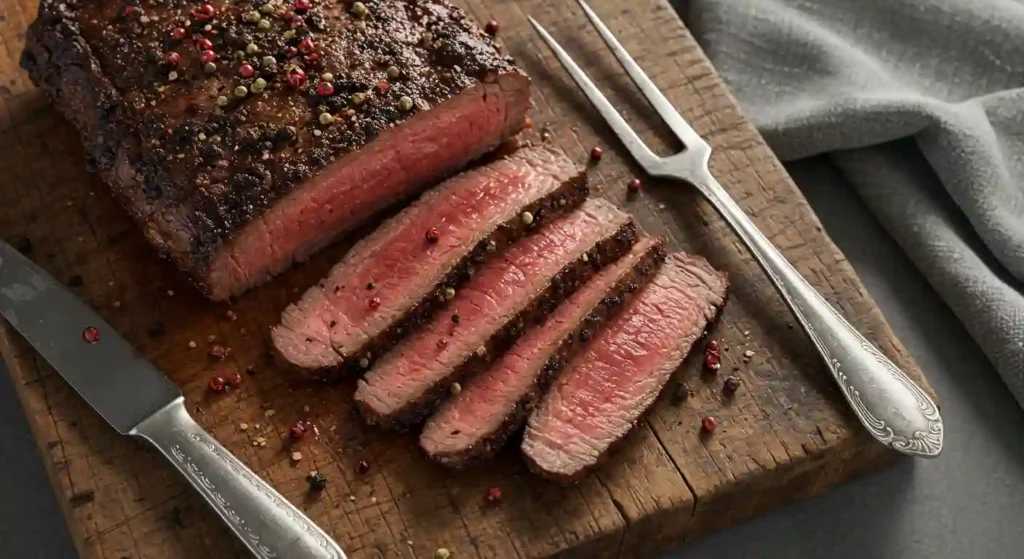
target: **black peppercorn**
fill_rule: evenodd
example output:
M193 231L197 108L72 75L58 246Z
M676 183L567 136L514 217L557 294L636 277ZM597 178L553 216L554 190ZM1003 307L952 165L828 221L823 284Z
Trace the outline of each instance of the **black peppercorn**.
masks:
M687 385L681 381L678 380L672 393L672 404L677 406L680 405L688 399L691 393Z
M274 136L274 144L279 147L282 147L290 143L296 139L297 135L296 127L291 126L285 126L278 129Z
M734 394L738 390L742 383L741 379L735 376L730 376L725 379L723 387L723 391L727 394Z
M579 336L580 342L585 343L589 342L591 338L591 334L589 330L587 329L583 329L579 334Z
M218 147L212 144L206 144L202 149L202 156L204 160L209 161L217 160L223 158L223 151Z
M323 16L318 14L314 14L305 18L306 25L307 25L314 30L319 31L324 31L326 28L326 22Z
M71 287L81 287L84 283L83 276L75 274L71 276L68 280L68 285Z
M324 474L318 471L312 471L307 475L306 480L309 485L309 491L315 493L321 492L326 488L327 478Z
M458 314L453 314L451 317L451 321L454 323L458 324L460 322L460 318Z
M356 469L357 473L364 474L368 472L370 468L369 463L365 460L360 460L357 464Z

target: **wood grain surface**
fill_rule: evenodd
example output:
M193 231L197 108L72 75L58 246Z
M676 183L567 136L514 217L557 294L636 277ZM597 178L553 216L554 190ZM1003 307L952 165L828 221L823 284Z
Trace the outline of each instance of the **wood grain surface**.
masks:
M267 361L267 332L282 308L321 276L345 248L336 246L229 307L206 302L158 257L94 176L89 174L76 133L44 100L17 66L26 26L35 14L35 0L5 0L0 6L0 235L9 242L26 235L33 245L32 258L60 279L82 286L73 288L182 387L195 418L232 451L336 537L351 557L432 557L439 546L451 550L453 557L646 557L785 503L818 494L849 478L891 463L896 458L863 433L826 375L826 369L763 274L721 220L684 184L647 182L640 196L626 200L625 183L639 171L527 25L527 13L544 23L590 73L657 152L678 149L571 1L471 0L463 2L478 20L498 19L503 43L534 79L534 125L581 162L594 144L604 147L606 157L591 173L593 191L634 213L647 233L666 235L672 247L701 253L730 274L734 286L728 306L709 336L723 341L723 370L718 377L701 376L699 356L691 356L677 374L694 394L679 406L667 395L604 466L574 487L557 487L528 475L514 448L486 467L455 475L429 464L418 455L414 437L385 434L363 427L352 412L352 384L314 389L297 384ZM0 343L82 555L91 559L241 557L244 552L161 458L106 426L12 331L2 329ZM765 232L818 289L890 357L920 382L921 375L778 161L744 117L719 77L665 0L593 0L592 5L684 115L713 146L712 171ZM211 396L205 387L211 375L243 374L244 387L225 396ZM312 419L322 436L290 447L286 430L296 419ZM310 495L304 479L311 469L329 477L326 491ZM722 379L737 374L744 384L733 398L722 395ZM715 436L700 437L700 419L709 414L720 420ZM231 356L221 362L208 355L213 343L231 347ZM484 495L490 486L503 487L503 501L488 504ZM371 465L367 473L356 472L360 459ZM303 454L298 464L288 458L295 449Z

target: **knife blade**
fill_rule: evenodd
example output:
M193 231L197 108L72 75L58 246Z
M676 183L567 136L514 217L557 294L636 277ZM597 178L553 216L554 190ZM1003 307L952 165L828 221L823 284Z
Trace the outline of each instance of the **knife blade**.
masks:
M30 260L5 243L0 243L0 313L59 374L110 424L122 434L127 434L143 420L181 396L181 391L161 372L150 363L96 313ZM86 329L93 329L99 339L92 344L85 340Z
M36 264L0 240L0 315L118 432L148 441L177 469L256 558L316 558L345 559L342 549L320 528L223 447L188 415L181 391L99 315Z

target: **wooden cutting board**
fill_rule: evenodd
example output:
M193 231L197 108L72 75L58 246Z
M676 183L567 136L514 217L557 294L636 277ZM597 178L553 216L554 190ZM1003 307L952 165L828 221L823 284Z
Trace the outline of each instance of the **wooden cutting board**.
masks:
M16 65L27 25L35 13L35 0L8 0L0 5L0 231L3 239L30 238L35 260L73 288L180 385L198 422L336 537L351 557L430 557L442 546L456 557L643 557L668 549L692 537L736 523L784 503L816 495L845 480L893 462L895 456L870 440L849 412L812 347L766 279L727 227L692 190L681 184L647 183L641 195L627 201L624 184L639 171L530 29L525 14L536 16L574 54L650 143L664 153L677 148L572 2L469 0L464 3L479 20L497 19L504 44L535 80L533 117L537 127L581 162L594 144L604 147L605 157L591 174L593 190L634 213L646 232L668 236L671 245L704 254L733 278L732 298L710 336L722 340L724 363L720 377L701 376L700 356L691 356L678 373L694 394L679 406L666 394L626 443L598 472L571 488L557 487L527 474L513 447L489 466L456 475L429 464L417 454L414 437L385 434L363 427L351 411L352 385L314 389L297 385L268 361L266 334L283 307L323 274L344 249L339 245L229 307L207 303L155 254L87 168L75 131L42 99ZM233 557L245 554L203 505L154 453L112 431L11 331L1 327L0 344L82 555L91 559ZM733 98L666 0L593 0L594 8L699 132L713 144L712 169L723 184L812 283L890 357L919 382L921 374L775 157L741 114ZM301 417L314 421L323 437L288 447L287 428ZM238 373L244 377L244 388L216 398L206 391L209 377ZM325 493L307 494L306 475L311 469L323 472L329 480ZM723 376L737 374L744 383L734 398L721 394ZM700 419L707 414L718 418L719 430L709 439L699 436ZM232 348L230 358L220 362L207 355L214 342ZM504 489L502 501L488 504L484 494L492 485ZM293 449L303 453L298 464L288 458ZM359 460L369 463L369 472L357 473Z

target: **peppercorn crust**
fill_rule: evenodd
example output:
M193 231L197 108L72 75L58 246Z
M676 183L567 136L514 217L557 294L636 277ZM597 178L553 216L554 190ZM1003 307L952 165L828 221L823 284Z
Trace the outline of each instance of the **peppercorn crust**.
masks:
M80 132L90 168L98 171L161 254L171 259L209 296L206 274L217 252L245 226L330 163L365 146L383 132L454 97L476 84L489 84L510 73L526 80L511 58L500 55L494 42L461 11L442 0L387 0L295 2L279 0L212 1L209 5L186 0L41 0L38 17L28 29L20 65Z
M357 398L356 405L366 423L400 431L420 423L431 413L449 390L452 383L480 371L490 363L493 358L505 352L522 334L526 324L541 323L562 302L605 265L618 259L628 252L636 241L637 235L635 223L631 219L612 234L601 240L590 250L560 270L552 279L549 285L532 300L528 302L483 344L484 351L471 354L462 364L455 367L447 377L438 381L412 401L390 414L382 414Z
M500 224L486 236L439 281L429 295L410 308L405 314L386 329L363 345L358 354L339 355L340 361L338 366L325 369L307 369L296 366L281 350L276 344L271 344L275 362L283 368L310 379L321 380L337 379L370 368L377 359L427 322L447 301L444 290L457 287L469 279L474 268L486 262L490 256L501 254L504 249L538 228L542 224L572 212L587 199L589 192L586 170L579 166L575 175L550 194L522 208L536 218L529 224L524 224L519 216ZM361 359L366 359L365 366L360 365Z
M474 466L493 457L504 445L508 438L522 427L527 417L555 378L581 346L588 341L589 333L599 331L605 323L622 309L633 293L648 282L657 271L666 258L664 240L658 239L634 265L630 271L615 283L599 303L578 326L575 330L562 339L531 386L508 412L498 428L482 437L470 446L458 452L430 452L421 444L421 448L429 459L454 469L459 470Z

